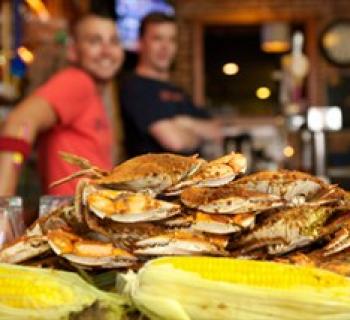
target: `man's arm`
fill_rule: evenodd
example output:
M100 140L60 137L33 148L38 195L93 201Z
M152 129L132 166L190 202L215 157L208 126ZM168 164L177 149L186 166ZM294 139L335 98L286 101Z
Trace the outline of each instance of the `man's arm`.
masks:
M48 102L42 98L35 96L30 96L17 106L8 116L2 128L0 137L3 136L17 138L25 140L30 144L33 144L39 132L49 129L56 124L57 120L56 114ZM13 162L13 152L1 151L0 149L0 196L9 196L15 194L19 175L19 167Z
M199 145L201 141L200 137L188 129L180 126L176 123L175 119L165 119L154 122L150 127L149 131L152 136L166 149L170 150L174 152L189 151L196 149Z
M181 115L168 119L160 120L151 125L149 130L151 135L165 148L175 152L184 151L190 151L199 147L200 143L204 140L208 140L221 141L222 137L220 126L218 122L211 120L198 119L190 116Z
M186 129L190 130L192 133L205 140L210 140L219 142L222 140L223 136L222 128L219 121L214 119L205 119L193 117L185 115L179 115L174 118L174 122L179 126Z

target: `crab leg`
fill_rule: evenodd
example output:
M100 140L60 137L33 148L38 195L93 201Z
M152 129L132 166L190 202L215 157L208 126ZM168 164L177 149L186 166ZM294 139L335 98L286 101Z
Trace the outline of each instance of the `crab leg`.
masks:
M102 177L100 175L96 173L95 169L91 168L87 169L85 169L74 173L68 176L54 182L50 184L50 188L60 185L76 178L86 176L90 176L94 178L98 178Z
M90 161L82 157L80 157L70 153L60 151L60 155L64 161L65 160L68 163L79 167L84 170L85 169L92 169L97 173L95 174L101 177L107 174L107 171L101 169L93 165L92 165Z

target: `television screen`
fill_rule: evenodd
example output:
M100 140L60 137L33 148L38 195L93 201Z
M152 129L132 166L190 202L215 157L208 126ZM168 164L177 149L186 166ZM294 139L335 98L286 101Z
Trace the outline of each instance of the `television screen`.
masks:
M169 14L174 14L174 8L165 0L117 0L116 3L116 11L118 18L118 26L123 45L126 50L132 51L136 51L137 47L138 31L141 19L146 15L151 12L155 11L162 12Z

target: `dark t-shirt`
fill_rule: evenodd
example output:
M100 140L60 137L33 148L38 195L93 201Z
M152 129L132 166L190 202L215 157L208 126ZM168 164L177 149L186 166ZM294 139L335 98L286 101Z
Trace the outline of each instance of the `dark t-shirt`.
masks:
M121 105L121 112L125 133L125 146L127 154L129 157L150 152L165 152L170 151L163 148L149 133L149 129L152 124L160 120L170 118L179 115L187 115L200 118L208 118L207 112L194 106L189 97L179 88L168 82L160 81L133 74L122 82L120 93Z

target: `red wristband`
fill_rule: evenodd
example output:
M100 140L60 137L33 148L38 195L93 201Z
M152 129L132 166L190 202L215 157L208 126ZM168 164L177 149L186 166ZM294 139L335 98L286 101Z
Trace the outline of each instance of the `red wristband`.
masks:
M0 151L14 152L21 153L23 156L24 160L28 158L31 152L31 147L30 143L23 139L19 138L10 137L6 136L2 136L1 138L0 136Z

